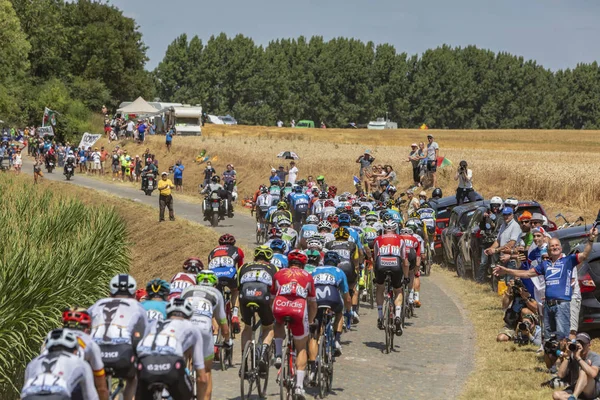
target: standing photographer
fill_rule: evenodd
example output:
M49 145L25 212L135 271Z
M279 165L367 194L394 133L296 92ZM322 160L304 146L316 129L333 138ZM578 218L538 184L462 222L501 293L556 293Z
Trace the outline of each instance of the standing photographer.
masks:
M568 400L580 398L593 399L600 396L600 355L591 351L590 350L591 337L586 333L579 333L576 337L575 341L569 343L566 350L561 356L557 372L557 376L562 380L571 383L564 391L557 391L553 393L553 400Z
M467 162L463 160L464 161L460 161L459 166L455 175L454 180L457 180L459 182L458 187L456 191L456 197L457 205L460 205L464 203L464 198L467 197L471 203L472 202L476 201L476 196L473 188L472 179L473 177L472 170L468 168Z

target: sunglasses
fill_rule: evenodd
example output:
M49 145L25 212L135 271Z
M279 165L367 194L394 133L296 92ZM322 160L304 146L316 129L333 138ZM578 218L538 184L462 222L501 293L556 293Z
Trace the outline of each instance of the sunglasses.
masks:
M529 220L528 220L519 221L523 224L530 224L531 221Z

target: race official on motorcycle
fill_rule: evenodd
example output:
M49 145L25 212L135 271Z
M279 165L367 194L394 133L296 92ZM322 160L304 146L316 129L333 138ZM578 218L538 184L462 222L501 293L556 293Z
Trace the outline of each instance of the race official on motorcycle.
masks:
M228 217L233 218L233 211L232 196L230 192L226 190L220 183L220 177L216 176L213 176L210 183L201 191L201 194L209 194L216 191L220 198L224 200L228 200Z
M74 154L72 150L70 150L65 160L64 172L65 176L67 172L67 167L70 166L74 172L75 168L75 164L76 160Z
M146 165L142 170L142 190L146 188L147 186L148 178L147 180L148 175L153 175L156 179L156 177L158 173L158 169L154 163L150 162L146 164Z
M484 250L491 246L496 239L499 228L504 224L504 222L501 214L503 201L501 197L495 196L490 199L489 209L484 214L479 227L482 234L482 247L480 267L476 278L478 283L483 283L487 275L487 270L489 259L489 257L492 257L492 261L491 265L495 265L498 257L494 255L488 256Z

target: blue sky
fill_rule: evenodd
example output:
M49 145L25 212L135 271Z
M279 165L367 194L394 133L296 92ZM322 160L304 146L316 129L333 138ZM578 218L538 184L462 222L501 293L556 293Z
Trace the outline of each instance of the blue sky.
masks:
M553 70L575 67L580 62L588 63L598 59L600 52L600 0L416 0L411 1L399 0L218 0L110 0L110 3L122 9L127 16L135 18L141 28L150 60L146 68L152 69L160 62L168 45L181 33L187 33L189 37L197 35L205 42L210 36L224 32L229 35L242 34L263 45L274 39L319 35L327 39L340 36L394 45L397 51L417 54L445 43L454 46L474 45L496 51L504 51L531 59Z

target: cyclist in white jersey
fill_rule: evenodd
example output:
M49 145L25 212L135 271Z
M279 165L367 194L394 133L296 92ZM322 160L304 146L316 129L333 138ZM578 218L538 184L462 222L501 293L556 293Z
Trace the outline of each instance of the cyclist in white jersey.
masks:
M137 285L134 278L125 274L114 276L109 286L112 297L100 300L90 307L88 311L92 318L92 326L91 333L92 339L101 347L105 369L110 369L114 377L125 379L127 383L124 392L124 400L132 400L135 394L136 378L134 365L131 361L135 354L135 347L137 343L145 334L148 326L146 309L134 298Z
M21 392L21 400L70 400L76 388L80 388L83 400L99 400L98 394L95 389L92 370L89 364L78 355L79 345L76 334L67 329L56 329L49 333L46 340L46 352L32 360L28 365L25 372L25 382Z
M218 278L214 272L210 270L204 270L199 272L196 278L197 285L186 288L182 294L181 298L190 300L194 311L190 321L200 327L202 335L203 349L205 369L208 381L206 397L210 399L212 394L212 373L211 373L214 354L215 337L213 335L213 316L222 330L224 346L229 348L233 345L233 341L231 340L225 311L223 295L216 287L218 283Z
M193 311L193 307L190 299L172 298L167 305L167 321L152 321L148 334L140 342L137 347L137 353L139 358L138 369L138 386L136 398L143 400L151 398L150 385L162 385L169 393L172 400L191 400L193 393L193 383L191 377L187 371L185 356L191 352L192 363L196 373L197 399L205 399L207 388L207 376L205 370L203 343L201 328L190 321Z

